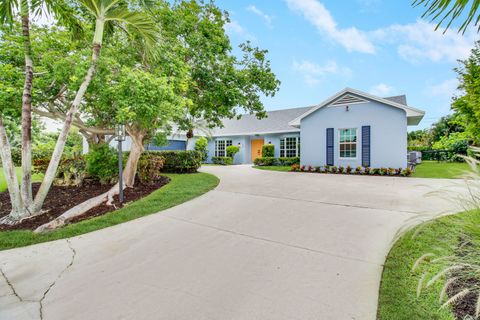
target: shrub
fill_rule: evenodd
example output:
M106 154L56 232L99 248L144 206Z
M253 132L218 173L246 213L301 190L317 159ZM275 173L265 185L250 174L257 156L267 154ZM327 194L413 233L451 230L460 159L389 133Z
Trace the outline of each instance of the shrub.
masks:
M387 173L389 174L387 175L394 176L396 172L396 169L394 168L388 168Z
M259 166L274 166L278 164L277 159L273 157L259 157L254 160L254 165Z
M321 172L321 167L319 166L315 166L314 168L314 172L322 173Z
M158 154L145 154L140 157L138 164L137 171L137 175L139 179L142 184L153 184L160 179L161 171L163 167L165 162L165 158Z
M212 157L212 161L214 164L223 165L232 165L233 163L233 159L230 157Z
M369 167L365 167L364 170L365 175L366 174L370 174L371 172L371 168Z
M315 172L315 168L313 166L309 165L308 168L308 172Z
M343 166L339 166L338 168L338 172L340 173L344 173L345 172L345 168Z
M338 169L336 166L331 166L330 168L330 172L333 173L337 173Z
M274 148L275 148L273 144L266 144L262 146L262 157L274 157L275 155Z
M87 172L86 168L87 166L85 158L82 156L77 156L75 157L63 158L60 162L57 170L55 182L56 185L71 186L79 186L82 184Z
M303 172L307 171L306 170L306 166L304 165L300 167L300 171Z
M199 137L195 143L195 145L194 150L200 153L201 157L201 161L204 162L207 160L208 156L208 140L204 137Z
M362 172L362 167L361 166L357 166L355 169L355 173L357 174L361 174Z
M86 168L89 175L93 178L98 180L101 184L105 184L112 183L118 179L118 156L116 150L107 144L101 144L91 148L90 152L86 155Z
M330 171L330 166L329 165L325 165L324 167L324 171L325 173L329 173Z
M347 166L345 170L346 173L349 174L352 172L352 167L351 166Z
M227 157L229 157L233 159L236 153L238 153L240 151L240 147L238 146L232 146L234 145L226 147L226 151Z
M278 163L283 166L291 166L295 164L300 164L300 157L282 157L278 158Z
M407 168L401 171L401 176L408 177L412 175L412 170L409 168Z
M300 165L298 164L294 164L291 166L291 170L290 171L296 172L300 171Z
M386 168L380 168L378 173L383 176L384 174L385 176L388 172L388 169Z
M169 151L151 152L153 153L157 153L162 156L165 160L162 171L169 173L195 173L201 165L202 159L202 154L195 150L190 150L186 151Z

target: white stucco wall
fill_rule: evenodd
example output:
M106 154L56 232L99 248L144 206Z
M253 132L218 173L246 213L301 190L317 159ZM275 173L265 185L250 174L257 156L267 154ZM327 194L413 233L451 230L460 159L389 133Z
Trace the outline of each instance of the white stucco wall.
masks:
M371 101L367 103L349 105L348 112L345 106L325 107L320 109L301 120L301 165L322 166L326 164L326 128L334 128L334 166L349 166L353 167L361 166L361 126L371 125L371 167L382 167L405 168L407 164L407 118L404 110ZM339 130L348 128L357 128L357 157L353 159L339 159Z

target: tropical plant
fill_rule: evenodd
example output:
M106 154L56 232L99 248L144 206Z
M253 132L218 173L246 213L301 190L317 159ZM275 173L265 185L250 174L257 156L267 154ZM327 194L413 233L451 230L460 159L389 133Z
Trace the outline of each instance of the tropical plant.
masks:
M233 146L228 146L226 149L227 156L232 158L232 160L239 151L240 151L240 147L239 146L235 146L231 145Z
M464 19L458 31L464 33L472 22L475 26L479 25L480 19L480 15L478 14L479 2L475 0L413 0L413 6L423 6L427 9L421 17L430 17L432 21L439 20L436 29L438 29L445 21L447 24L444 30L446 31L456 19L460 18ZM478 29L480 32L480 25Z
M262 146L262 157L274 157L275 155L275 146L272 144L266 144Z
M195 145L194 149L202 155L202 162L203 162L207 161L208 157L208 140L204 137L199 137L195 143Z

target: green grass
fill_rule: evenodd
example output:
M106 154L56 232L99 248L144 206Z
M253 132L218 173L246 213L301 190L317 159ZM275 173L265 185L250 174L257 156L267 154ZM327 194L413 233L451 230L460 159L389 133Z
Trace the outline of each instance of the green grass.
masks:
M3 168L0 167L0 192L2 192L6 190L7 188L7 186L4 175ZM33 181L36 182L41 181L43 175L39 174L34 174L32 178ZM16 169L16 173L19 180L20 180L21 174L21 168L17 167Z
M470 235L475 238L479 238L478 229L480 222L480 211L471 211L441 218L421 226L413 238L416 229L407 233L396 242L388 256L384 268L379 295L379 305L377 319L382 320L409 320L413 319L420 320L424 319L433 320L453 320L454 316L449 309L439 309L439 295L443 282L439 281L433 286L423 290L418 299L416 292L419 280L422 274L426 271L431 275L440 271L442 267L441 263L433 264L424 263L419 271L412 272L412 267L417 259L427 253L433 252L437 255L444 256L452 254L453 247L458 244L458 240L461 233Z
M291 170L291 167L289 166L253 166L253 168L263 170L278 171L287 172Z
M92 219L69 225L49 233L41 234L35 234L28 230L0 232L0 250L25 246L37 243L72 237L129 221L135 219L167 209L180 204L197 197L215 188L218 184L219 180L216 176L205 173L198 173L194 174L165 174L172 179L169 184L152 193L146 197L127 205L123 208Z
M462 174L469 170L469 167L467 163L444 162L428 161L424 161L416 167L416 171L413 175L413 177L424 178L460 178Z

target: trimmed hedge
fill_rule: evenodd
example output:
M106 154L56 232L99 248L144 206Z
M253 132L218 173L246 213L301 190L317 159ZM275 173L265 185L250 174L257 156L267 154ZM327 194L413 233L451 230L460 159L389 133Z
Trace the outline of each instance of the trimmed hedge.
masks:
M161 155L151 154L147 154L141 156L138 163L137 176L142 184L153 184L161 178L161 172L165 162L165 158Z
M185 151L152 151L144 152L144 154L158 154L162 156L165 160L163 167L162 172L171 173L195 173L201 165L202 161L202 153L198 151L194 150L189 150Z
M262 157L273 157L275 156L274 152L275 148L273 144L266 144L262 146Z
M277 158L273 157L259 157L254 160L254 165L259 166L274 166L278 165L278 161Z
M286 166L299 165L300 163L300 158L298 157L282 157L278 158L272 157L260 157L254 160L254 165L259 166Z
M212 160L213 164L224 165L232 165L233 163L233 158L229 157L212 157Z

